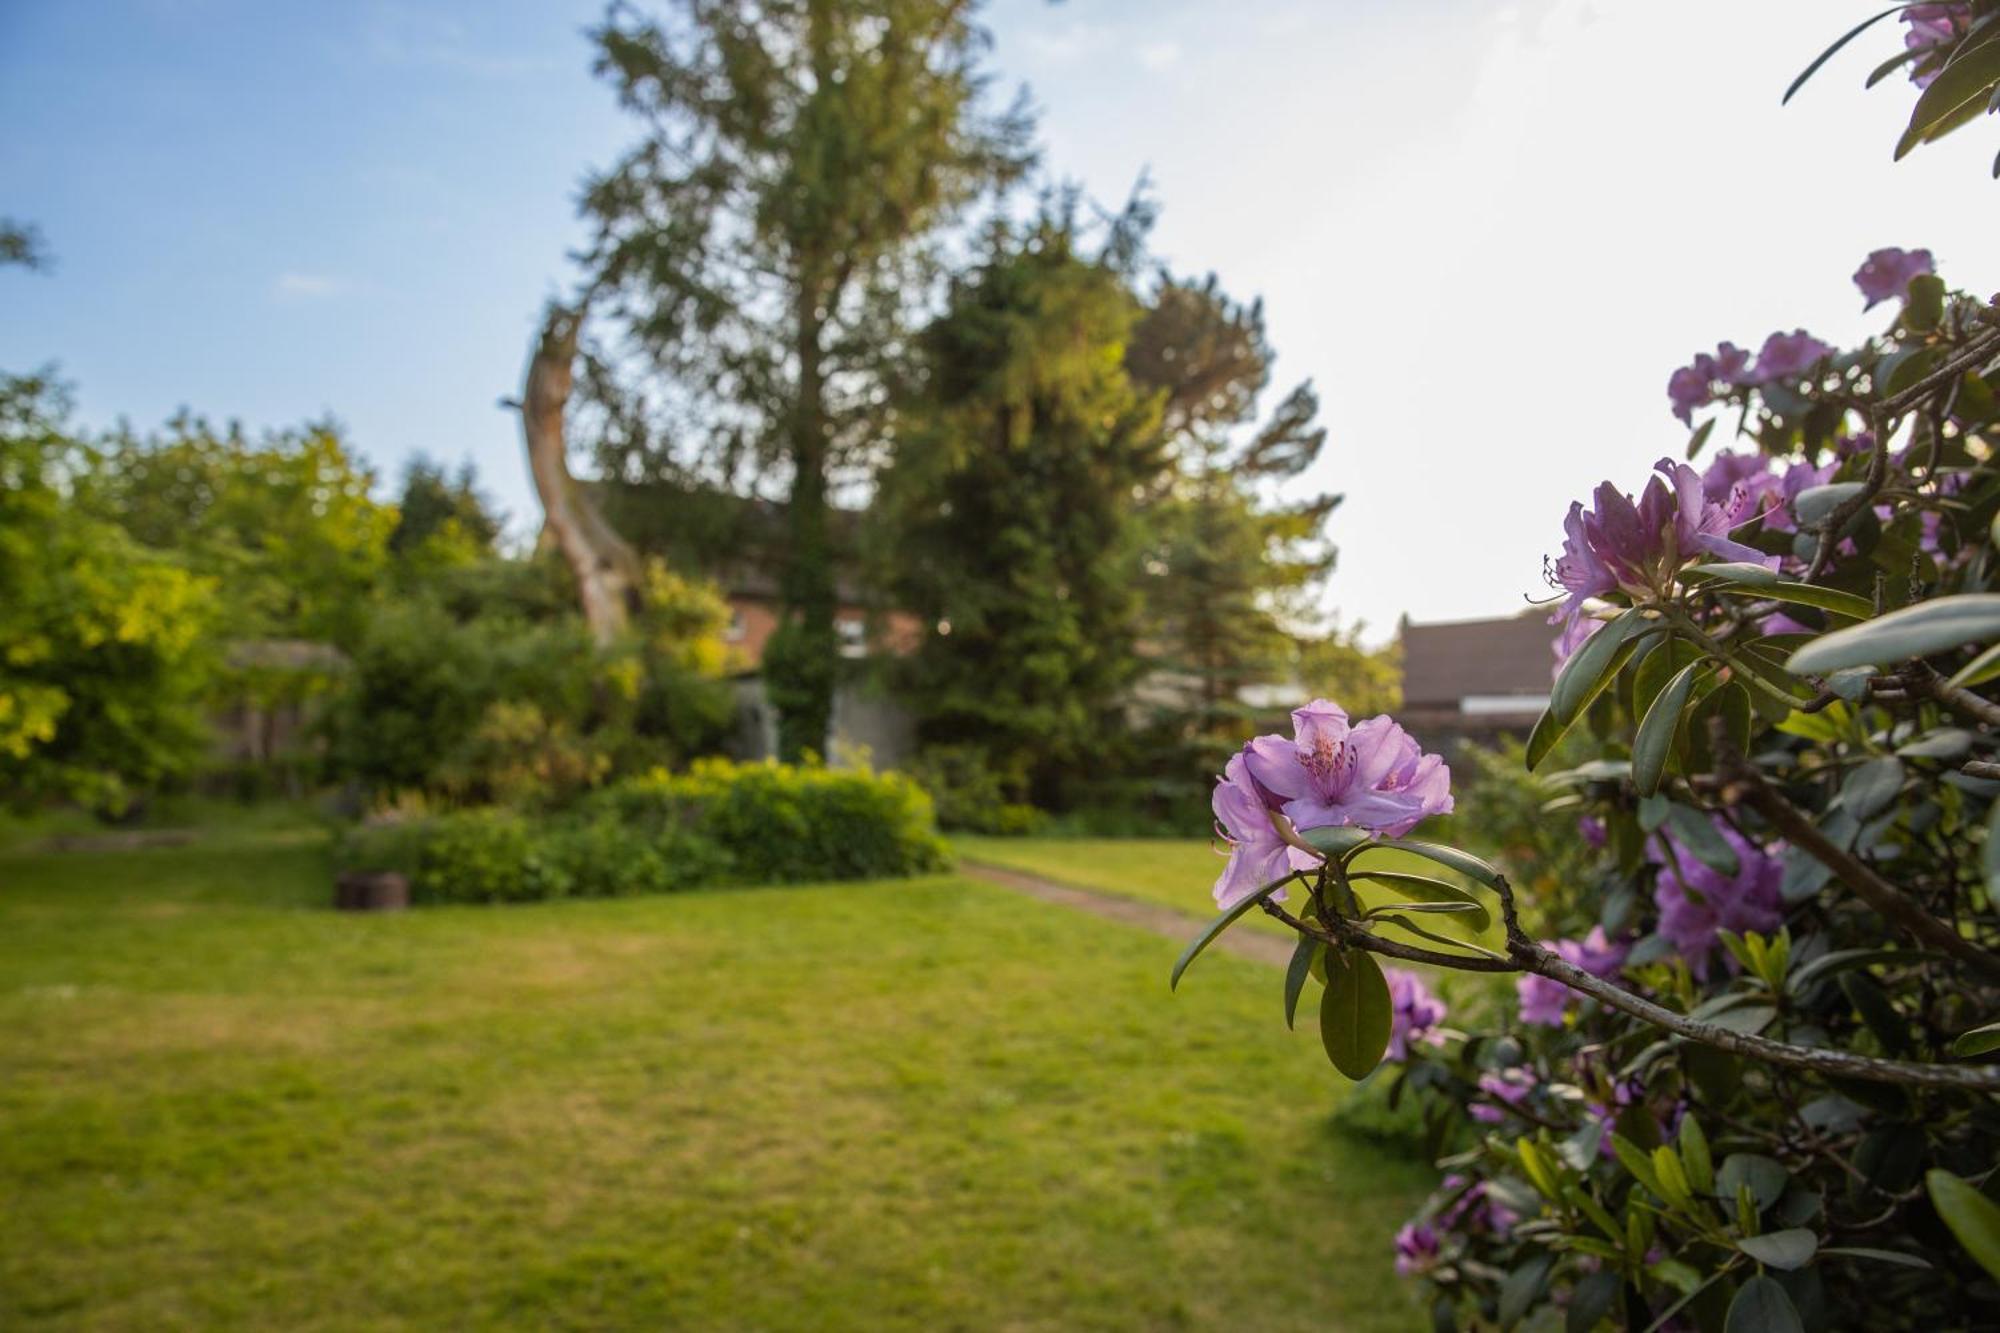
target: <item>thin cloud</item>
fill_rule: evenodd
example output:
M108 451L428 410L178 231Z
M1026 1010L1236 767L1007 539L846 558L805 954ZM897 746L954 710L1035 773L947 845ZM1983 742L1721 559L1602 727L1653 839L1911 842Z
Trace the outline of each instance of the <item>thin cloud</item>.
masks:
M272 294L282 300L303 300L320 299L336 295L343 287L341 280L331 275L299 272L286 272L279 275L272 284Z
M1149 71L1162 72L1178 64L1184 52L1178 42L1162 41L1142 46L1136 54L1140 65Z

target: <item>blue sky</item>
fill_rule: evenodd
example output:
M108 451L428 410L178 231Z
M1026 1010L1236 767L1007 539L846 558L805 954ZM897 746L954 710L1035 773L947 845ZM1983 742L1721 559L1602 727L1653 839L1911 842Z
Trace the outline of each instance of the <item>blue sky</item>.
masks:
M1217 270L1233 292L1266 298L1282 384L1314 377L1333 439L1313 486L1345 491L1329 606L1383 638L1403 612L1426 619L1508 612L1534 591L1567 503L1607 475L1636 490L1653 460L1685 442L1661 395L1667 373L1696 349L1801 325L1837 341L1869 331L1848 276L1870 248L1931 245L1949 277L1982 291L2000 286L1992 133L1976 128L1891 167L1887 151L1910 100L1906 84L1860 92L1861 74L1899 39L1886 26L1782 110L1777 97L1798 67L1871 4L1829 0L1067 0L1001 0L988 10L1002 85L1028 85L1040 109L1047 168L1115 203L1147 168L1165 211L1154 240L1178 270ZM577 183L629 137L579 35L600 5L533 0L280 4L234 0L0 1L0 213L37 222L59 260L52 274L0 273L0 367L61 366L87 424L155 425L181 406L258 429L333 413L385 475L416 451L477 463L489 491L530 531L536 518L514 420L494 403L515 389L538 306L568 283Z

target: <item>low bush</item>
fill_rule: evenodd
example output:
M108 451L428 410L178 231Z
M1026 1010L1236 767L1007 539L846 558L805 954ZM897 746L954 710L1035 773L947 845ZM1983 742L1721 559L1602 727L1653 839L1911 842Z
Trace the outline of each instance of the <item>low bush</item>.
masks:
M610 897L667 892L704 885L751 884L903 876L946 868L950 858L935 831L929 799L915 783L901 776L809 766L701 761L683 775L655 774L607 787L564 814L540 816L494 807L356 830L345 838L338 859L343 870L397 870L410 876L413 903L532 901L568 897Z

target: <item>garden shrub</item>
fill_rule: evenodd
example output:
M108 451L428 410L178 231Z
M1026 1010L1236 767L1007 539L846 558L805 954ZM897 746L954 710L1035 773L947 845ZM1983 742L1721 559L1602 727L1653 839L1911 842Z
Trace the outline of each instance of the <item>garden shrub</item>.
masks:
M968 745L935 745L926 747L910 767L910 776L930 795L941 829L998 836L1027 836L1043 831L1047 816L1033 805L1009 799L1002 777L987 763L983 749Z
M1225 913L1181 956L1174 981L1223 928L1261 906L1299 936L1283 994L1289 1020L1312 988L1330 1063L1419 1107L1448 1174L1394 1244L1398 1272L1423 1283L1433 1328L1819 1333L1823 1330L2000 1328L2000 691L2000 301L1950 290L1928 251L1880 248L1853 275L1866 306L1888 309L1881 334L1843 350L1798 329L1696 355L1666 385L1672 412L1693 431L1682 462L1664 458L1636 497L1612 480L1570 507L1548 575L1561 603L1550 620L1560 672L1520 761L1536 778L1461 791L1459 831L1490 841L1495 862L1408 833L1455 804L1450 773L1386 717L1357 721L1324 699L1295 711L1292 736L1257 736L1229 761L1212 806L1232 852L1215 894ZM1976 121L2000 85L2000 2L1890 8L1910 24L1902 57L1920 85L1904 150ZM1417 973L1381 966L1378 957L1512 979L1501 1013L1451 1015ZM1504 951L1478 948L1426 927L1429 913L1466 914L1504 926Z
M929 799L912 781L899 775L768 763L741 764L701 760L686 774L659 773L614 784L563 813L535 814L502 808L470 810L356 830L344 840L338 860L342 870L398 870L410 876L413 903L514 902L569 897L611 897L666 892L700 886L897 877L944 869L950 858L933 827Z

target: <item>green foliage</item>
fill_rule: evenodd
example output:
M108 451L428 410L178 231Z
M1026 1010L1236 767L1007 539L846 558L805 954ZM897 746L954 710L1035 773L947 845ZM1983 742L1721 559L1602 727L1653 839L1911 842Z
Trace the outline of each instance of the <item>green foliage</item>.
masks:
M105 442L100 463L78 484L78 501L89 511L122 527L134 540L155 551L168 552L194 572L217 583L222 614L217 632L227 639L298 638L348 646L360 637L388 562L387 543L397 521L395 510L372 499L373 477L330 422L250 441L237 427L223 431L184 413L153 438L121 434Z
M448 477L441 466L419 455L406 468L394 526L386 541L391 556L428 565L461 565L491 554L502 525L478 489L472 464L465 463L454 477Z
M616 774L684 760L717 747L734 721L733 701L717 677L725 656L719 633L726 613L714 592L655 569L647 611L626 641L600 650L566 600L552 611L548 586L532 568L489 562L457 571L438 586L382 605L366 627L326 719L331 770L381 796L411 790L451 802L560 803Z
M122 812L133 793L186 772L205 742L198 707L215 663L202 636L219 613L213 582L134 543L123 531L77 507L71 489L98 463L93 452L64 430L61 394L41 378L0 379L0 799L19 805L54 799L73 800L108 813Z
M397 869L409 874L415 902L514 902L569 897L613 897L728 884L763 884L909 876L948 868L949 855L934 828L929 800L918 786L900 775L791 765L701 760L683 774L658 773L614 784L564 812L540 815L504 808L471 809L407 823L369 826L348 836L338 857L346 869Z
M1123 366L1122 351L1138 309L1119 272L1079 253L1075 228L1064 215L1047 215L1019 232L996 227L981 265L954 284L946 311L923 336L924 393L914 402L877 500L888 594L924 626L917 652L904 663L898 689L914 702L926 740L981 749L1009 798L1051 800L1061 776L1110 730L1122 693L1137 672L1133 649L1139 610L1128 572L1137 537L1131 497L1160 467L1156 406L1140 395Z
M910 777L931 796L941 829L1000 836L1022 836L1037 833L1047 824L1047 815L1032 805L1009 800L1000 779L986 763L984 752L969 745L935 745L925 748L907 768Z
M786 758L824 748L838 661L835 572L828 527L828 488L840 471L867 467L882 435L887 361L901 342L929 269L927 245L961 209L1026 167L1024 114L988 118L980 109L982 35L965 6L946 0L778 0L748 11L681 0L657 20L618 6L595 32L599 70L647 125L647 137L585 191L584 210L597 233L588 259L615 318L654 372L675 386L671 448L646 392L619 385L602 357L587 381L610 419L615 476L706 471L732 481L747 463L788 478L780 628L763 664Z
M627 781L593 799L592 808L611 811L619 821L661 828L678 821L713 842L728 859L728 880L753 884L911 875L946 868L951 857L936 832L931 800L915 782L900 774L829 768L821 764L741 763L704 758L679 775L658 774Z

